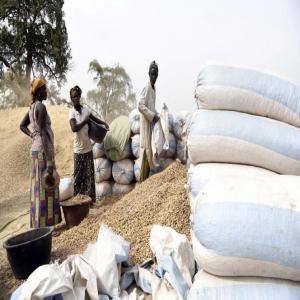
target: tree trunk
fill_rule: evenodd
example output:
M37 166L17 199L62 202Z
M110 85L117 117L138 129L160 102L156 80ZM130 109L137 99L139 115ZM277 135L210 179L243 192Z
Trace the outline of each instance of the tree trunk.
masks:
M32 55L32 50L30 46L29 46L27 50L26 68L25 79L25 84L29 86L30 86L30 79L33 62Z

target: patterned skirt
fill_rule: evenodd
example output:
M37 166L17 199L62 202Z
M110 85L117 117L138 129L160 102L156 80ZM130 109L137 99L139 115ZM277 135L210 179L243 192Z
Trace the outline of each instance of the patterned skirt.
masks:
M96 201L95 184L95 176L94 165L93 154L91 150L90 152L82 154L74 153L74 195L80 194L84 195L88 195L92 199L92 203Z
M46 168L46 158L44 153L40 151L32 151L33 165L31 176L30 189L30 225L32 228L36 228L55 225L61 222L61 214L59 200L59 187L52 191L46 191L42 186L42 175Z

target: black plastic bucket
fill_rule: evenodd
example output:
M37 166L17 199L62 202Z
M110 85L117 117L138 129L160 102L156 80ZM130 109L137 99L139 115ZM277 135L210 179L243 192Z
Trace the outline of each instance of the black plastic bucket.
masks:
M102 143L102 142L106 136L107 130L102 124L98 124L92 120L90 118L89 125L89 130L88 132L89 138L98 143Z
M27 279L30 274L37 268L42 265L50 263L52 240L52 235L53 227L44 227L42 228L34 229L20 234L12 237L5 241L3 245L7 252L7 256L14 275L18 279Z

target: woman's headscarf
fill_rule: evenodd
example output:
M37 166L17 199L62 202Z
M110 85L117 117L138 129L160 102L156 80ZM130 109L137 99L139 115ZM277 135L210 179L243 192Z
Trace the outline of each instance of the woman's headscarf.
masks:
M43 79L37 78L38 79L33 79L31 83L31 94L34 95L38 89L45 85L46 83Z

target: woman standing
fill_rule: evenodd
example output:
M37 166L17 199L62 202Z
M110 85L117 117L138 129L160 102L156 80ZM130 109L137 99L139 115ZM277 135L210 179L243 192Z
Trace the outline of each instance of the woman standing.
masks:
M88 123L90 118L97 123L105 125L106 128L108 128L107 124L101 120L92 115L88 108L84 107L80 104L80 100L82 92L79 86L75 86L70 91L70 97L74 107L70 109L69 116L69 120L71 128L74 134L74 195L80 194L87 195L91 198L93 203L96 201L95 185L94 164L92 149L92 145L88 133L89 128Z
M32 139L32 146L31 148L33 161L33 165L31 174L30 195L30 225L32 228L36 228L55 225L61 222L61 215L59 201L59 187L47 191L42 185L42 177L46 172L48 176L52 176L55 169L54 152L54 136L51 127L51 121L45 106L42 102L47 99L46 82L41 79L34 79L31 84L31 88L32 102L29 110L23 119L20 125L21 130ZM32 132L28 129L29 124L31 124Z

